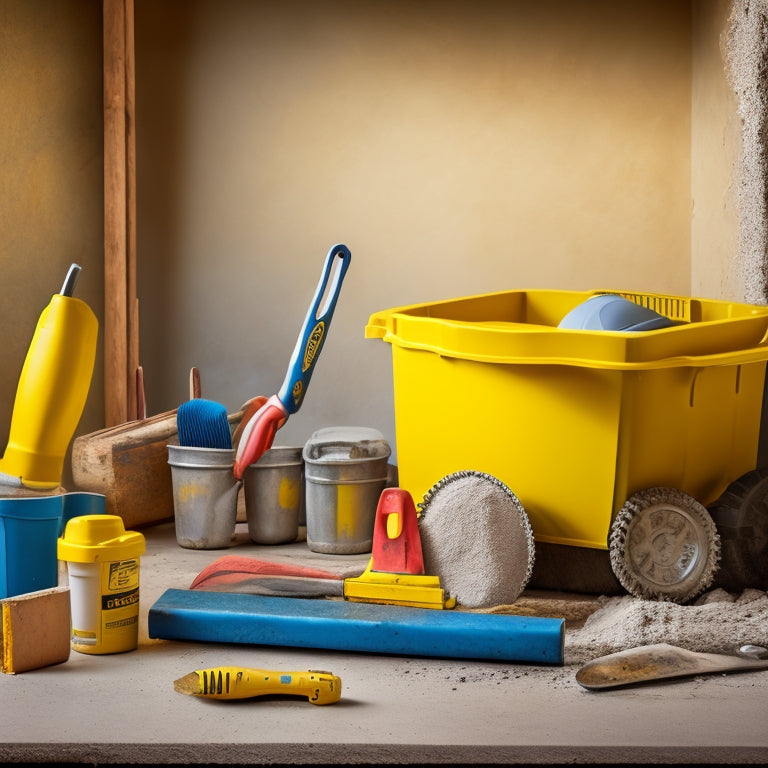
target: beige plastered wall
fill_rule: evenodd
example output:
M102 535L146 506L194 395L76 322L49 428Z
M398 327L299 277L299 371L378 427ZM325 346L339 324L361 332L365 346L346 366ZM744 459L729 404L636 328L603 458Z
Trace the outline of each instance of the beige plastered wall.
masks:
M632 2L549 0L539 2L330 0L269 3L258 0L136 0L138 254L141 350L150 413L174 407L186 398L189 367L200 367L204 395L234 409L250 396L277 392L329 246L344 241L354 254L328 338L302 409L280 430L278 443L299 444L321 426L352 424L379 427L394 444L391 352L387 343L363 338L370 313L400 305L517 288L624 288L740 300L740 284L733 262L736 215L730 200L737 128L719 46L729 4L724 0ZM17 377L37 318L73 260L85 266L78 292L102 318L101 3L89 0L0 0L0 139L0 266L3 270L0 433L6 435ZM102 348L80 432L94 430L103 416ZM471 419L473 400L457 392L456 419Z
M613 287L687 295L691 287L691 146L692 14L690 2L499 2L454 0L260 3L242 0L178 3L139 0L136 6L138 199L142 351L151 409L170 408L186 397L187 370L199 366L205 395L234 409L251 395L277 392L328 247L341 240L352 249L352 263L329 335L302 408L277 435L285 443L302 444L316 427L346 424L373 426L393 440L393 387L389 345L363 337L367 319L376 309L515 288L580 288ZM456 419L466 421L479 404L469 393L456 393Z
M82 269L74 295L87 302L100 319L103 315L103 162L101 4L92 0L0 0L0 452L5 449L19 375L41 312L60 289L71 263L79 263ZM79 429L87 432L102 426L104 409L102 365L97 361ZM59 408L55 395L50 404L39 403L40 409ZM68 482L69 466L66 462L64 481ZM102 359L101 333L98 356Z

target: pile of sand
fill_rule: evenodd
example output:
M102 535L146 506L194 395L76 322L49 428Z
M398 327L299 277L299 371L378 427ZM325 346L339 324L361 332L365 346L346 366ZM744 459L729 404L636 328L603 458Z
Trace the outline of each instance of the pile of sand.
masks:
M579 664L600 656L637 646L663 642L698 652L731 653L740 646L747 643L768 647L768 592L750 589L738 595L730 594L720 588L704 594L692 606L645 600L631 596L599 597L600 607L588 616L581 627L569 629L566 623L565 648L565 664Z
M740 645L751 644L768 647L768 592L750 588L739 594L731 594L719 588L703 594L693 604L687 605L641 599L630 595L610 596L601 595L581 596L570 593L525 592L514 604L496 606L486 612L557 618L565 619L564 661L566 665L580 664L601 656L642 645L666 643L698 652L717 653L733 653Z

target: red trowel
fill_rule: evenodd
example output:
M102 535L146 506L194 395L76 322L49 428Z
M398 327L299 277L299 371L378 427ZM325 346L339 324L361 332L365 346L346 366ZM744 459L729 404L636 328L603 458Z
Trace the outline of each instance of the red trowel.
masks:
M202 570L191 584L190 590L245 593L286 597L342 597L351 602L380 603L425 608L453 608L457 602L441 588L439 577L426 575L415 507L410 493L400 488L385 488L380 497L375 516L371 558L362 575L358 566L347 566L344 573L294 564L285 564L232 555L223 556Z
M219 558L204 568L193 581L188 589L205 591L230 592L288 597L320 597L343 596L343 580L346 575L359 575L361 568L355 565L343 567L339 573L334 565L334 570L291 563L280 563L246 556L226 555Z
M379 603L438 609L455 607L456 601L441 588L439 576L424 575L424 563L415 505L409 491L399 488L385 488L380 495L375 517L372 546L372 556L366 569L360 576L344 579L344 598L353 602Z

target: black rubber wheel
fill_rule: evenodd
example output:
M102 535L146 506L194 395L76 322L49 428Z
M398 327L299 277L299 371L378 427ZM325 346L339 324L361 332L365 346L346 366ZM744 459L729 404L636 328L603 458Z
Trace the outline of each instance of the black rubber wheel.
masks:
M689 495L676 488L649 488L633 494L625 503L614 519L609 536L609 552L612 568L618 580L630 594L646 599L682 603L687 602L710 586L717 570L720 556L720 542L716 527L706 508Z
M760 468L747 473L730 484L718 500L709 506L709 512L717 528L721 541L722 553L720 569L715 578L715 586L738 593L750 587L768 591L768 468Z

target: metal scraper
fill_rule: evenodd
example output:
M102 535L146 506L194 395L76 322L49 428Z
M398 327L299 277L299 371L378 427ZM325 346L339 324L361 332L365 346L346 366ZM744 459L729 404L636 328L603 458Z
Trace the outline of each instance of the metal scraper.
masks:
M625 650L595 659L582 666L576 674L576 681L582 686L590 690L600 690L665 679L708 674L753 670L768 669L768 648L755 645L742 645L734 655L696 652L664 643L659 643Z

